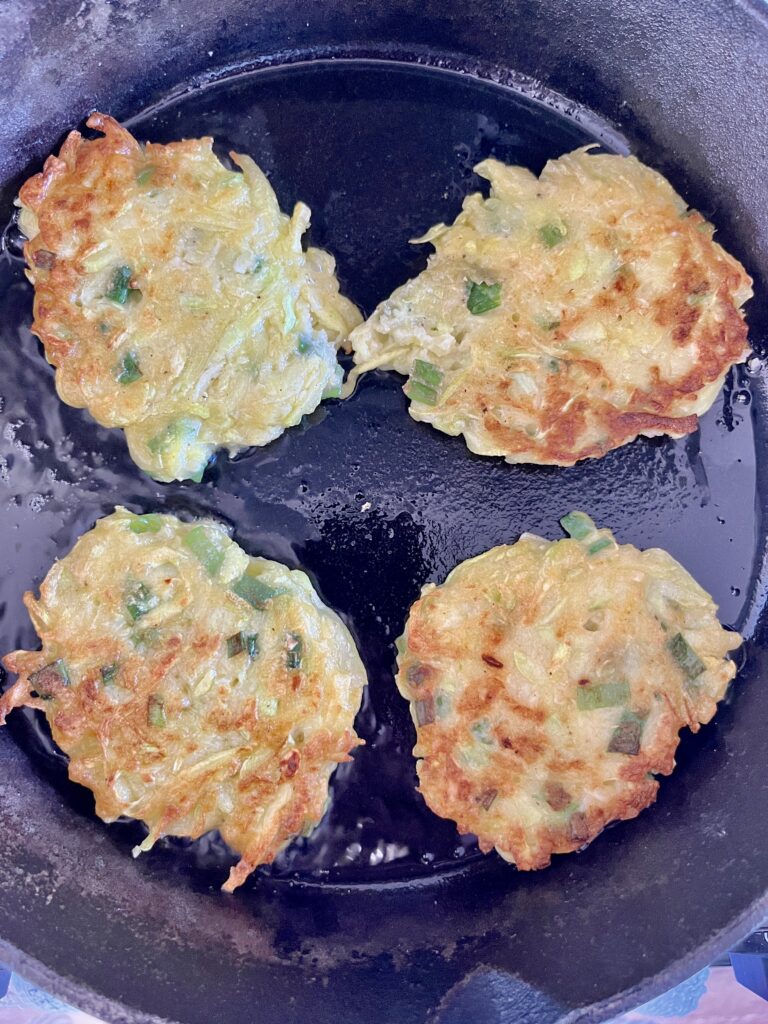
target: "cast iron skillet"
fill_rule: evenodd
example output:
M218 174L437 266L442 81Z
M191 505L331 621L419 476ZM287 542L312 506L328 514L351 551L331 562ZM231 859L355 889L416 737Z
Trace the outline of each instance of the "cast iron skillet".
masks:
M545 160L584 142L637 152L719 225L718 237L755 275L757 296L748 309L756 355L735 371L698 433L682 441L644 440L571 470L514 467L470 455L462 443L409 420L397 378L373 374L348 403L331 402L278 442L234 461L218 459L200 486L154 484L129 463L122 438L55 400L52 375L28 330L31 302L12 229L0 270L0 392L1 400L0 522L5 551L0 579L1 649L35 640L19 601L83 530L119 502L133 509L219 515L248 550L308 568L324 598L345 615L358 638L371 687L357 726L368 743L336 777L332 810L314 837L295 845L233 898L218 893L230 855L216 843L169 842L134 863L128 853L141 827L97 821L87 792L67 782L63 763L34 717L19 715L0 736L0 956L48 989L111 1021L272 1022L512 1022L599 1021L673 984L746 932L766 910L768 817L764 507L768 395L761 353L768 238L765 96L768 89L768 25L762 4L567 0L450 2L446 0L179 3L7 0L0 12L6 104L0 114L0 173L5 214L21 181L93 107L130 119L138 135L160 141L208 132L255 157L271 176L284 209L300 196L314 209L312 240L336 253L344 289L366 310L425 262L406 240L438 219L451 219L475 181L471 164L489 154L539 170ZM412 727L392 684L393 642L422 583L441 579L458 561L530 529L556 537L558 516L580 506L629 542L667 547L715 595L724 620L749 636L739 681L714 723L681 743L678 769L651 810L542 872L524 875L488 856L428 812L413 788Z

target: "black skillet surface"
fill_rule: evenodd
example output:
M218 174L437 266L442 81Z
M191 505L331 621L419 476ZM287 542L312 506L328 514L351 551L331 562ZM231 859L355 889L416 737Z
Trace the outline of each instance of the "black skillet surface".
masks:
M64 978L56 979L25 961L28 973L111 1019L144 1020L147 1012L186 1022L274 1021L421 1022L458 981L483 968L448 1000L441 1020L559 1021L570 1010L599 1005L574 1020L598 1020L641 998L638 984L680 960L656 987L705 962L727 924L745 931L763 891L768 794L747 788L743 774L768 755L759 669L765 652L755 634L765 595L763 508L767 495L757 454L764 447L766 396L762 359L737 368L698 433L682 441L643 440L570 470L513 466L471 455L461 442L409 420L397 377L371 374L348 402L330 402L277 442L232 461L219 457L201 484L156 485L131 465L122 437L56 400L51 373L28 330L31 296L17 261L2 265L0 391L3 401L0 525L8 556L0 584L3 650L35 641L19 599L95 520L121 502L129 508L221 517L247 550L308 569L324 599L343 615L357 637L369 674L370 691L357 725L367 744L335 777L333 805L321 827L255 876L233 900L217 892L230 858L217 841L166 842L134 864L128 855L141 826L97 822L89 793L72 784L35 715L16 713L0 742L3 773L32 777L30 793L3 785L2 863L26 877L0 896L0 934ZM393 642L422 583L442 578L459 561L530 530L558 537L558 516L581 507L627 542L666 547L715 595L723 620L751 636L745 668L715 723L681 744L678 770L640 820L611 828L588 849L536 874L518 874L431 814L413 789L412 726L392 682ZM222 148L249 152L270 176L284 209L300 197L313 208L312 241L336 254L343 289L366 310L424 264L426 252L406 242L437 220L452 220L464 194L480 185L470 167L488 154L539 171L546 159L591 141L620 152L632 147L724 228L719 237L738 255L745 256L727 215L677 165L574 106L456 74L393 63L354 61L301 64L237 76L153 108L130 123L137 136L158 141L211 133ZM136 1010L102 1002L80 985Z

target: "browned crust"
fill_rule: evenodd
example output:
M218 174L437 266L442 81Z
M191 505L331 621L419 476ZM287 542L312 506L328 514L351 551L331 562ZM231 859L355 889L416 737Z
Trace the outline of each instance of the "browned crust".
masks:
M407 645L398 660L397 685L406 700L438 708L440 695L448 693L452 704L449 718L416 722L419 789L432 811L454 821L461 833L474 833L483 852L494 848L524 871L546 867L553 855L575 851L589 843L611 822L633 818L655 800L659 785L655 776L672 774L681 727L696 730L714 714L718 700L702 690L695 699L684 689L679 670L670 659L668 692L633 694L633 708L642 715L654 715L652 730L646 732L637 755L612 755L611 765L593 766L588 749L582 758L559 750L546 730L550 711L546 695L537 695L532 706L523 705L507 690L498 648L490 664L486 653L500 637L498 605L477 602L484 583L464 575L460 583L449 582L428 592L411 607L406 627ZM531 779L541 779L541 801L555 813L526 826L513 814L489 811L488 798L514 800L516 792L528 791ZM465 765L463 752L470 737L469 725L483 718L491 723L492 745L486 747L487 761ZM510 585L508 617L530 626L536 619L536 603L526 590L518 591ZM443 624L442 595L455 585L461 588L461 597L445 598L453 610L461 599L472 611L462 631ZM615 772L615 792L605 791L599 802L579 806L585 787L605 786L605 769ZM668 636L658 624L658 645L663 651ZM455 692L456 672L461 673L462 687ZM476 661L468 660L477 649Z

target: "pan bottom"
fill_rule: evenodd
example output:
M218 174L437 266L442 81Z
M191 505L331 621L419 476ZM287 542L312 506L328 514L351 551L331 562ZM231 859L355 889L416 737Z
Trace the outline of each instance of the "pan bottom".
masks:
M12 569L0 581L6 647L35 644L19 598L82 533L120 502L135 511L164 511L184 516L216 516L233 526L235 538L246 550L308 570L322 598L342 615L357 639L371 682L356 727L366 744L334 775L332 805L313 835L293 842L258 878L313 884L374 884L438 876L485 862L471 837L459 837L452 823L433 816L415 790L412 728L406 705L393 687L394 642L423 583L442 580L456 563L531 530L554 538L559 516L578 506L626 542L667 548L715 596L725 623L750 630L757 583L758 518L751 387L761 363L737 368L698 433L682 440L646 439L572 469L514 466L472 455L461 442L410 420L397 377L370 374L348 402L330 401L275 443L231 460L217 456L202 485L157 483L141 475L128 458L121 434L98 427L85 412L61 406L39 346L30 334L31 293L18 262L5 262L0 317L0 379L18 382L4 407L0 460L7 496L0 509L1 535L19 538ZM471 167L489 155L539 171L546 160L590 142L623 152L627 142L610 126L552 94L405 63L334 59L244 72L183 93L130 120L136 136L158 142L211 134L221 155L233 149L252 155L269 176L284 210L303 199L314 211L310 240L336 255L343 290L368 313L381 298L424 267L427 254L407 241L438 221L453 220L466 193L482 187ZM234 858L215 835L196 842L167 839L137 862L137 871L184 873L195 887L218 887ZM27 711L10 719L14 735L77 813L94 814L91 795L67 780L65 759L53 746L43 718ZM104 827L126 856L143 834L137 822L120 822ZM717 734L714 724L682 744L682 765ZM615 842L610 832L596 842Z

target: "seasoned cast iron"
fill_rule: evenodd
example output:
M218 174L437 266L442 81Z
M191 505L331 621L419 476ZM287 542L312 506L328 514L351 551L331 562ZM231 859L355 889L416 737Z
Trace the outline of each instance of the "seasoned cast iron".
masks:
M129 462L122 435L59 403L40 348L30 334L31 300L11 226L0 270L0 529L5 551L0 576L0 649L35 642L20 599L79 535L115 505L221 517L247 550L307 568L322 594L350 622L366 662L371 687L357 725L367 744L336 774L332 809L315 835L294 845L232 898L218 892L230 855L215 841L168 841L134 863L128 852L142 829L131 821L107 827L93 816L90 793L68 782L63 761L34 715L17 713L0 736L0 956L46 988L111 1021L138 1021L385 1024L599 1021L676 982L746 932L766 910L768 885L768 700L765 614L768 392L761 352L766 320L763 285L768 260L767 163L768 26L763 3L555 0L427 0L153 3L143 0L8 0L0 9L5 104L0 115L0 201L8 219L19 184L92 108L107 110L155 142L213 133L221 149L250 152L270 176L285 209L300 197L313 209L312 241L335 253L344 290L366 310L424 264L426 253L407 242L435 221L454 217L465 194L479 185L470 167L487 154L540 171L546 159L588 142L639 154L719 226L718 237L755 275L757 296L748 309L756 355L736 370L698 433L680 441L643 440L570 470L512 466L471 455L461 442L409 420L397 377L371 374L348 403L330 402L277 442L232 461L219 457L201 485L153 483ZM422 583L443 578L458 561L531 530L558 537L557 518L581 507L627 542L667 547L715 595L724 621L748 635L741 673L716 722L681 742L678 770L651 809L541 873L518 873L429 813L414 788L412 725L392 682L395 638Z

